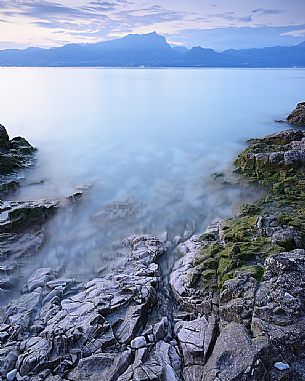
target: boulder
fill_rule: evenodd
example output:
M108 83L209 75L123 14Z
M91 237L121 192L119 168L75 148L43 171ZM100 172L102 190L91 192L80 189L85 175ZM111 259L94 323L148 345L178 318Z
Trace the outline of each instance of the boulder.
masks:
M298 103L296 107L292 112L287 118L287 122L291 124L302 126L305 126L305 102L300 102L302 103Z
M6 130L4 126L0 125L0 175L6 175L11 173L23 167L26 167L32 164L33 160L33 155L36 150L27 140L21 137L15 137L10 141Z
M4 126L0 124L0 150L8 150L10 147L9 137L5 127Z
M263 364L256 361L261 352L265 349L268 343L266 338L251 339L250 335L243 325L236 323L231 323L222 330L216 342L211 356L204 367L201 379L207 381L224 380L228 381L247 380L265 380L264 373ZM191 378L185 378L185 381L194 381L197 379Z

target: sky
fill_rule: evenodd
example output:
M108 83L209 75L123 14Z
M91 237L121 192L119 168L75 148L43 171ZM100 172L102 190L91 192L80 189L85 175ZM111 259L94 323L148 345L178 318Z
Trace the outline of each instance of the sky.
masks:
M11 48L25 48L31 46L47 47L63 45L69 43L93 43L120 37L132 33L148 33L154 31L165 36L170 44L189 47L200 46L221 50L232 48L244 48L280 45L295 45L305 40L305 0L158 0L152 1L128 0L0 0L0 49Z

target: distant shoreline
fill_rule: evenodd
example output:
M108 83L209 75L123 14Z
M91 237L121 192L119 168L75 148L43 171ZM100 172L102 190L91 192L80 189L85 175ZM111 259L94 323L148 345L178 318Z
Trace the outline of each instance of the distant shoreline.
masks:
M155 69L214 69L247 70L304 70L305 66L299 67L246 67L242 66L238 67L238 66L234 67L228 66L91 66L93 65L87 66L57 66L53 65L47 66L19 66L13 65L9 66L9 65L6 66L0 65L0 69L7 68L21 68L19 69L26 68L54 68L87 69L141 69L139 70L148 69L148 70Z

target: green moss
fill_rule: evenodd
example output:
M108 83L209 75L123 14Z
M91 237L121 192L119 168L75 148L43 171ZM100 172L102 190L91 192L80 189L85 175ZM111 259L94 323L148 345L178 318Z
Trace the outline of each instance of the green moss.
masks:
M215 241L215 237L214 234L210 233L205 233L200 236L199 240L204 241Z
M267 194L255 203L243 205L239 216L227 220L223 226L223 234L224 246L214 243L214 235L202 235L202 240L211 242L210 246L202 251L196 264L196 269L198 285L203 288L209 286L221 290L225 281L234 278L239 271L249 271L259 282L263 275L263 263L268 256L288 250L293 250L296 246L294 239L286 239L274 245L267 237L258 236L257 220L260 215L273 215L280 226L284 227L293 227L298 233L298 247L305 247L305 168L299 164L284 166L282 161L283 153L289 148L286 144L291 143L292 138L284 134L277 136L260 139L251 140L248 148L240 154L235 162L238 172L242 174L251 182L255 182L265 187ZM277 160L271 163L266 153L279 152L276 156ZM297 131L293 133L296 140L300 140L303 134Z
M227 220L223 228L224 233L223 237L226 242L237 242L248 241L252 238L255 233L255 227L256 221L258 216L254 216L250 215L250 216L245 215L240 217Z
M20 208L15 209L9 212L9 218L11 222L11 228L17 228L27 226L33 226L31 225L44 222L48 215L52 213L53 208L48 208L43 205L39 206Z
M244 265L246 266L242 266L239 270L241 272L249 272L256 280L260 282L264 274L264 267L259 265Z
M256 216L260 214L261 210L259 203L255 203L257 204L245 204L240 207L240 210L241 216Z

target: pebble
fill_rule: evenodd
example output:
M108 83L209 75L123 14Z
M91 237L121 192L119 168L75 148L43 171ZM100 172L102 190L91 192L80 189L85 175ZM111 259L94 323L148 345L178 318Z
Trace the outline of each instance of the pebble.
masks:
M17 373L17 369L15 369L11 370L11 371L7 373L6 377L7 381L12 381L14 380Z
M131 342L131 348L133 349L137 349L141 348L146 347L147 343L145 338L144 336L141 336L137 337L133 340Z
M287 363L281 362L276 362L274 365L275 368L281 371L283 371L289 369L290 367Z

